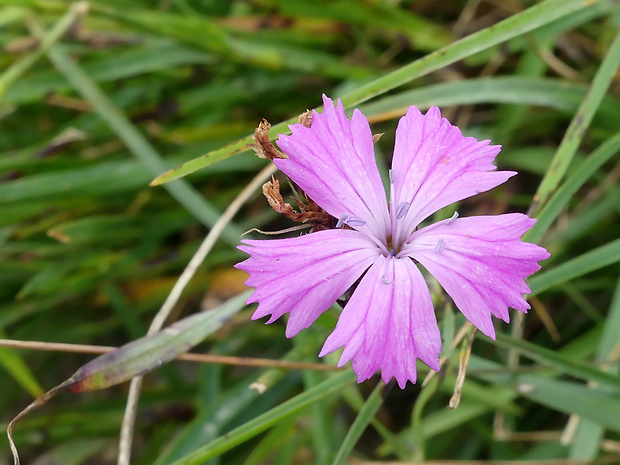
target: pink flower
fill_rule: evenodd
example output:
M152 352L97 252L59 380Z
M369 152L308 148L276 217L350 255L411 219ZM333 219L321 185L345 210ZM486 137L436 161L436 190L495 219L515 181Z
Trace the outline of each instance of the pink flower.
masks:
M320 356L344 347L338 366L351 361L359 382L367 379L380 369L385 383L394 376L402 389L408 380L415 384L417 357L434 370L439 370L440 334L429 290L418 265L425 267L443 287L466 318L488 337L495 338L492 315L509 322L508 306L523 312L530 308L522 295L531 292L523 279L540 269L537 262L550 256L545 249L519 239L536 221L519 213L458 218L456 212L452 218L419 228L421 222L443 207L500 185L516 172L496 171L493 162L501 148L463 135L460 130L441 117L439 108L433 107L424 115L413 105L399 122L390 176L390 200L389 205L375 159L372 134L366 117L356 109L349 121L340 100L335 108L331 99L324 96L324 111L320 114L313 110L311 128L298 124L289 126L293 135L279 135L278 146L291 158L274 160L277 166L323 209L339 221L336 228L292 238L268 240L245 240L239 248L251 257L236 266L250 274L247 285L256 288L248 303L260 303L252 319L271 315L268 324L289 312L286 336L291 337L309 326L353 285L360 280L323 347Z

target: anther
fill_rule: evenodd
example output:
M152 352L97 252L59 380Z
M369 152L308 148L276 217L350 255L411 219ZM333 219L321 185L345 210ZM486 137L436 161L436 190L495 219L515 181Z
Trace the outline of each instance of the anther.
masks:
M402 202L402 203L398 205L396 212L396 219L400 219L404 217L407 213L411 204L408 202Z
M393 280L391 281L386 280L385 277L383 277L381 278L384 284L388 285L393 283L394 282Z
M450 224L454 222L459 216L458 212L456 211L455 211L451 218L448 220L447 224Z
M392 256L396 256L396 251L393 249L389 249L388 253Z
M339 219L336 225L336 228L341 228L345 223L349 216L347 213L343 213Z
M349 218L348 221L346 219L346 224L352 227L360 227L365 225L366 223L366 221L362 219L355 217Z
M440 238L437 243L434 250L434 253L437 254L441 253L445 248L445 244L443 238Z
M390 183L394 183L394 174L392 169L389 169L388 174L389 172L389 177Z

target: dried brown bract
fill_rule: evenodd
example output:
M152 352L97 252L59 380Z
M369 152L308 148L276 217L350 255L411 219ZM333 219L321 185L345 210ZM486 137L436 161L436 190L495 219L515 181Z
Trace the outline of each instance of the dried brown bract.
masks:
M307 205L302 202L298 199L297 202L299 206L299 212L295 211L291 205L285 202L280 191L280 182L272 177L272 180L263 185L263 193L267 199L271 207L277 212L296 222L305 223L309 223L313 226L311 232L328 229L332 229L334 218L327 213L322 209L313 201L306 196Z
M270 123L264 118L256 129L254 136L251 138L257 143L249 143L248 146L256 153L259 158L274 160L275 159L285 159L289 158L287 155L277 149L271 141L269 135L269 131L271 127Z
M308 110L300 115L299 115L298 119L298 123L304 126L309 128L311 127L312 117L312 111Z

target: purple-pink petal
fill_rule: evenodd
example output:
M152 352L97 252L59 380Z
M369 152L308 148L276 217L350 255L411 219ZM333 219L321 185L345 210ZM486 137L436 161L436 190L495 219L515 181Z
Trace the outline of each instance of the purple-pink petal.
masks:
M331 99L324 96L324 109L322 113L313 112L311 128L299 124L291 125L292 135L280 135L277 144L290 158L274 160L275 164L315 201L320 206L335 218L346 218L345 223L376 238L385 238L389 223L386 196L376 163L372 136L367 119L356 109L350 121L346 116L341 101L335 107Z
M380 250L361 232L350 230L327 230L293 238L270 240L244 240L239 249L249 254L251 257L235 266L250 274L245 284L256 289L247 303L260 303L252 318L257 319L270 314L269 324L286 313L290 313L285 336L292 337L303 329L308 327L348 289L376 259Z
M441 350L441 340L429 290L420 271L410 259L397 259L391 256L379 256L364 276L346 305L332 334L328 337L320 354L322 356L344 346L344 350L339 361L339 367L352 359L352 367L360 382L371 377L377 370L381 370L382 378L386 383L394 376L402 389L407 381L416 382L416 357L435 370L439 370L438 354Z
M453 203L500 185L516 173L507 171L493 172L496 168L492 163L500 150L501 146L490 146L488 141L478 141L474 138L463 136L460 130L442 117L438 108L432 106L424 116L417 108L412 106L400 121L396 133L396 139L392 165L392 183L391 206L409 204L408 211L404 218L397 220L392 210L392 218L400 233L394 235L396 240L402 239L411 232L426 218L438 210Z
M524 280L539 269L538 261L548 258L550 254L543 248L519 239L536 222L525 215L516 213L494 216L478 216L452 220L445 220L414 232L401 250L400 255L411 257L418 261L436 278L468 320L489 337L495 337L491 314L509 322L508 306L524 312L530 307L522 295L531 292Z

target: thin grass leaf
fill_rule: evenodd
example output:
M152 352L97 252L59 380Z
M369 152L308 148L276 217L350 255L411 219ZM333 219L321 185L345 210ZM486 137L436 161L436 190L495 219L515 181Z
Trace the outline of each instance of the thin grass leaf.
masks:
M325 381L307 390L302 393L238 427L207 445L176 461L171 465L198 465L229 450L253 437L272 426L281 420L338 391L344 388L354 381L355 377L352 371L348 370L330 377Z
M595 0L586 4L581 0L546 0L533 6L490 27L484 29L451 44L370 83L342 97L343 104L347 107L356 105L409 82L417 78L479 52L518 36L537 29L558 19L580 10L590 7L599 2Z
M106 388L123 382L152 370L186 352L220 327L244 305L250 293L246 292L230 299L215 309L188 317L168 327L156 334L139 339L97 358L78 369L73 376L45 393L36 399L11 420L7 428L7 433L12 454L16 465L20 463L18 452L13 439L13 428L26 415L33 410L44 405L60 392L67 390L77 393Z
M22 22L28 13L28 9L17 6L4 6L0 11L0 27L4 27L13 23L18 22Z
M607 428L620 432L620 398L617 391L614 393L602 388L590 388L586 385L550 379L538 376L523 376L518 379L517 388L524 396L533 401L567 414L577 414Z
M110 440L104 439L86 439L67 442L58 446L37 458L38 463L70 465L80 465L85 463L89 460L95 460L106 452L104 451L111 447Z
M563 373L586 380L594 382L620 392L620 376L608 373L590 365L558 352L540 346L524 340L515 338L504 334L498 333L495 343L500 346L512 349L516 349L524 356L543 365L550 366Z
M13 349L5 348L0 348L0 364L17 383L32 396L36 398L42 395L45 391L41 386L36 378L19 352ZM0 331L0 338L6 338L4 331Z
M163 70L173 69L189 65L206 64L211 64L214 60L213 56L184 45L164 40L155 40L131 49L122 49L117 52L84 64L83 71L96 82L108 82ZM37 100L52 92L59 92L71 88L66 80L54 70L50 69L32 73L27 79L16 82L9 88L4 96L6 102L21 104Z
M379 382L360 410L353 423L349 429L332 463L334 465L340 465L344 464L346 460L368 425L371 421L383 403L387 386L383 382Z
M231 317L243 307L250 293L244 292L214 309L189 316L177 322L152 336L147 336L129 343L113 351L97 358L78 369L72 377L72 382L69 388L72 392L83 392L105 388L118 384L145 373L165 363L175 359L179 355L186 352L217 330Z
M574 117L565 134L553 160L546 174L543 178L534 197L529 213L533 216L537 216L541 209L557 188L565 174L568 167L589 127L593 117L601 103L620 65L620 32L614 39L594 78L589 92Z
M332 443L336 433L332 419L330 416L329 407L323 403L315 403L310 406L310 413L312 420L310 431L313 447L316 452L316 456L314 460L315 465L325 465L329 464L333 455ZM306 390L320 383L323 378L321 374L311 371L304 371L303 375L304 385Z
M92 166L35 174L0 184L0 204L5 212L7 208L18 202L22 205L31 200L27 205L34 205L33 199L65 199L73 197L82 198L88 196L104 196L116 193L146 188L152 176L140 160L129 159L123 160L106 162L102 161ZM227 160L202 171L197 178L216 177L230 173L251 172L256 171L265 165L264 161L254 157ZM181 157L172 157L171 164L183 162ZM30 212L27 216L33 216ZM0 223L4 218L0 218Z
M277 425L261 439L260 443L252 450L247 458L243 461L242 465L261 465L267 463L274 463L274 460L282 459L283 454L281 450L297 438L299 440L301 436L298 432L295 424L294 419L286 419ZM287 465L293 462L289 459Z
M540 212L536 224L523 237L524 240L536 243L540 241L545 233L566 206L572 197L585 183L605 163L620 151L620 133L617 133L615 136L607 140L584 160L575 171L575 174L566 181L553 195Z
M354 77L365 78L371 74L371 70L360 66L349 65L338 57L313 49L292 46L291 44L283 45L266 40L255 34L247 39L220 25L208 17L196 15L179 15L169 12L162 12L143 9L129 9L94 1L92 5L94 10L123 24L128 24L160 35L164 35L206 51L225 57L229 60L271 69L290 69L298 72L315 73L319 72L332 77L347 78Z
M325 3L313 2L293 2L286 0L281 0L276 3L283 14L316 18L327 18L351 24L380 28L391 31L395 34L401 34L408 38L417 49L426 50L435 50L447 44L450 38L446 31L435 24L410 11L399 10L380 3L367 3L354 0L342 0Z
M41 36L39 47L34 51L20 59L0 75L0 98L2 98L10 86L16 81L50 49L74 23L77 18L86 13L87 5L85 2L76 2L70 6L68 10L54 26L48 32Z
M571 112L577 109L579 104L587 94L588 87L580 83L571 83L560 79L537 77L500 76L496 77L475 78L456 81L439 83L397 93L359 106L361 111L372 120L383 119L404 115L410 105L426 108L433 106L441 107L487 103L499 103L536 106ZM609 96L602 102L599 114L602 122L613 128L620 119L620 101Z
M220 396L210 398L216 404L202 410L176 434L173 440L169 440L165 449L159 452L157 459L153 461L151 465L167 465L189 453L199 447L214 440L229 423L251 404L259 395L256 390L247 388L252 383L245 380L233 386L229 386Z
M546 0L491 27L482 30L447 46L393 72L357 89L342 97L343 104L347 107L354 106L427 74L480 51L484 50L527 32L534 30L571 13L590 7L602 0L595 0L587 5L581 0ZM229 157L246 149L247 144L252 142L252 135L190 161L158 176L150 185L158 185L167 183ZM272 135L278 133L288 134L287 126L296 122L295 117L272 127Z
M526 49L520 58L515 70L515 77L539 79L543 77L548 68L547 63L540 59L540 53L550 53L553 48L556 36L536 40L538 50ZM494 133L495 137L494 140L502 141L502 146L505 147L509 146L511 137L514 137L516 129L522 124L528 108L524 105L520 105L516 107L509 105L501 105L498 109L498 122Z
M198 47L205 50L223 54L232 52L229 35L223 28L213 21L203 16L187 16L149 9L128 8L124 6L111 3L91 0L92 10L108 17L113 18L118 22L131 25L138 29L151 31L159 35L167 36Z
M463 400L457 409L453 410L446 409L438 410L431 414L424 417L423 429L422 434L426 441L430 441L435 437L443 433L448 432L457 428L467 427L475 418L495 410L494 404L504 404L515 408L509 408L507 413L518 413L518 409L513 401L519 396L512 390L505 387L496 385L486 388L486 399L471 398L467 396L467 392L471 383L469 378L464 387L464 393ZM445 384L453 387L455 378L451 377ZM409 430L404 430L403 435L414 433Z
M620 197L620 186L611 186L601 199L590 205L584 205L582 208L579 203L572 212L571 210L570 221L564 227L555 229L548 237L548 244L559 245L563 243L569 243L587 237L588 233L604 227L615 226L614 216L618 211L618 200Z
M617 239L604 245L589 251L558 266L550 270L538 273L529 280L528 284L534 296L554 286L620 261L620 239Z
M160 156L146 139L126 117L68 55L64 51L59 45L49 48L48 55L56 67L84 98L93 104L98 114L104 119L123 141L132 153L153 173L158 173L166 169L166 165ZM170 194L199 220L208 226L213 227L220 213L186 182L182 182L166 187ZM242 231L230 223L226 228L224 236L230 244L237 244Z
M620 344L620 339L618 336L620 333L620 278L617 283L610 308L603 329L603 333L600 339L597 351L597 358L602 369L616 375L620 374L620 366L618 363L618 348ZM594 459L597 455L605 430L602 422L594 421L590 419L581 419L577 428L573 442L570 451L570 458L575 459L584 459L589 460Z
M540 374L516 374L508 372L502 373L493 373L493 370L502 369L501 365L480 357L472 356L470 360L470 367L472 371L481 370L481 378L489 382L514 389L513 395L518 394L543 406L569 414L577 414L617 431L620 426L620 402L617 389L615 393L600 387L591 390L586 385L552 379L548 375Z
M588 391L588 386L575 382L560 381L553 378L558 373L528 373L522 374L512 373L499 364L484 358L472 355L470 362L470 371L478 372L478 377L493 384L507 387L513 390L512 396L519 395L541 404L568 414L579 414L597 421L595 417L606 418L602 421L616 430L620 417L614 414L620 406L617 386L614 391L609 389L607 383L605 387L597 386L596 390ZM605 413L605 403L610 403L611 408ZM553 390L557 388L558 398L553 397ZM564 348L561 355L568 356ZM578 398L583 398L583 404Z

